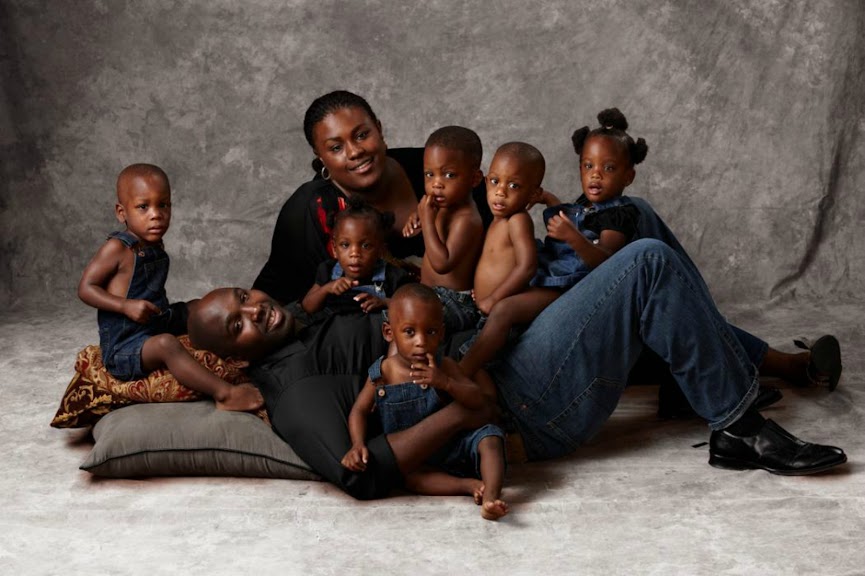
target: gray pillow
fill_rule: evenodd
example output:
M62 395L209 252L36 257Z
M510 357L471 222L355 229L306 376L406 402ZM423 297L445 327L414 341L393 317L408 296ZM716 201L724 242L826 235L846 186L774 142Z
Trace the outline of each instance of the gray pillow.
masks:
M100 476L119 478L150 476L236 476L314 480L321 480L268 425L252 414L217 410L212 400L195 402L138 404L118 409L107 414L94 426L93 433L96 443L81 469Z

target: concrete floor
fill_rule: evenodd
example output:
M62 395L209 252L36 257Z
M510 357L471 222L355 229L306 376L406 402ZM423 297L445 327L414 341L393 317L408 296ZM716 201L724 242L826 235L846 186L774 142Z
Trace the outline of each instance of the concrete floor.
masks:
M231 478L104 480L78 470L92 443L86 431L54 430L47 425L71 376L75 352L96 340L95 314L77 304L65 309L12 311L0 316L0 421L3 470L0 486L0 574L454 574L865 574L865 482L863 438L865 407L863 305L853 304L804 311L778 307L756 312L728 311L730 318L784 350L792 350L791 338L833 332L841 339L846 369L838 391L786 389L783 401L765 413L805 439L839 445L847 451L849 463L831 474L787 479L762 472L728 472L707 466L707 447L692 447L709 438L704 423L660 421L655 416L657 387L630 388L611 421L593 442L568 459L511 467L505 495L513 510L501 523L484 522L467 498L436 498L401 495L377 502L356 502L325 483Z

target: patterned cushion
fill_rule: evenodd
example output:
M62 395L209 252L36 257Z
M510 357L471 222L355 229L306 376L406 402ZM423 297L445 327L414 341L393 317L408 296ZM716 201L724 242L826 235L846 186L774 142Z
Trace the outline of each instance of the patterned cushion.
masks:
M51 423L54 428L74 428L91 426L111 410L136 403L184 402L202 399L202 394L182 385L165 369L154 371L145 378L127 382L116 380L103 366L100 347L91 345L79 352L75 364L75 373L61 400L60 406ZM235 385L250 381L243 370L247 364L233 359L225 360L208 351L193 349L187 336L180 336L179 340L199 363L224 380ZM257 415L267 421L265 410L260 410Z

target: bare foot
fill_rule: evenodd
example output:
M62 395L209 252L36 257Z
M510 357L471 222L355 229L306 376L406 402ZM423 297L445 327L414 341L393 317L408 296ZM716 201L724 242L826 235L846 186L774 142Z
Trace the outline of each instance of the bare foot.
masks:
M497 499L483 502L481 510L481 514L484 519L491 520L497 520L508 513L508 505L503 500Z
M485 488L485 486L482 481L478 481L478 484L473 492L473 497L476 505L481 505L483 500L483 495Z
M264 403L263 397L258 389L254 385L247 383L235 386L231 386L227 396L222 400L216 402L217 408L222 410L239 411L251 411L256 410L262 407Z

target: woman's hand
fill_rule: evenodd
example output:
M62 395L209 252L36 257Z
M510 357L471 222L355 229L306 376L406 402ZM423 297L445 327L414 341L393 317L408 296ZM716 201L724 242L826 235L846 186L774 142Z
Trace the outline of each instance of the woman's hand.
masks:
M420 218L417 211L411 213L404 227L402 232L403 236L407 238L412 237L417 235L422 232Z
M559 211L559 214L555 215L548 220L547 227L547 234L554 239L570 243L578 236L582 234L579 231L563 211Z
M366 470L368 459L368 448L364 445L353 445L351 449L345 454L341 461L342 466L350 470L357 472L362 472Z
M375 310L387 307L387 302L382 299L365 292L363 292L354 297L354 300L358 302L363 312L368 313Z

